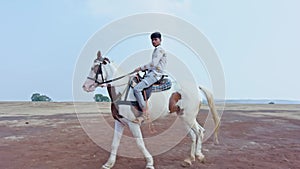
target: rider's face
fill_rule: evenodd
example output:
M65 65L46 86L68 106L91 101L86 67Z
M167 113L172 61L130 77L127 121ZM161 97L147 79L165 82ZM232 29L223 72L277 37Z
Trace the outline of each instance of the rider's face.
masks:
M161 42L161 39L159 38L153 38L152 41L152 45L155 47L159 46Z

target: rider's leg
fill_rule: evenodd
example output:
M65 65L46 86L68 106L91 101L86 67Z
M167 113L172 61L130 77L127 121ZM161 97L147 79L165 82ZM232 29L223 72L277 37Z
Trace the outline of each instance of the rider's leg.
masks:
M149 87L145 79L144 79L140 82L133 88L134 94L141 109L144 110L146 106L146 105L143 94L142 93L143 89Z
M133 90L134 92L134 94L140 107L143 111L143 112L142 116L137 118L134 122L139 123L140 123L145 119L146 115L146 103L143 96L142 92L144 89L149 87L157 81L155 74L151 73L150 73L146 75L144 79L135 86Z

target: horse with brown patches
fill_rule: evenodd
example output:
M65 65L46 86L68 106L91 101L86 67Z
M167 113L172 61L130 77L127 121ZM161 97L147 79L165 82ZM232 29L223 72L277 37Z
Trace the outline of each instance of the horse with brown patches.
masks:
M94 62L88 77L83 86L83 89L87 92L92 92L99 86L103 87L106 86L111 99L112 100L111 107L112 114L115 119L114 134L111 149L111 153L109 159L101 168L108 169L113 167L116 161L116 156L122 134L123 134L124 127L128 126L133 135L140 150L143 154L147 162L146 167L148 169L154 169L154 162L152 156L149 152L144 143L143 136L139 124L133 122L136 118L135 114L136 112L132 105L123 103L122 105L120 102L125 100L132 103L132 102L136 101L132 88L129 87L132 76L128 76L132 73L121 76L117 76L117 70L113 63L110 62L108 58L102 58L101 53L98 52L98 56ZM184 160L183 165L186 166L190 166L197 159L201 161L205 160L202 151L202 142L204 134L204 128L195 120L200 109L201 101L200 95L187 87L182 89L182 91L176 91L173 84L170 89L157 93L153 93L148 102L149 105L153 105L148 108L150 119L155 120L160 117L166 116L172 113L176 112L179 117L183 122L184 126L192 140L191 151L189 157ZM215 141L218 143L217 135L219 126L219 117L217 113L211 93L207 90L201 87L198 88L205 94L208 101L211 112L216 126L214 131ZM181 86L189 86L187 84Z

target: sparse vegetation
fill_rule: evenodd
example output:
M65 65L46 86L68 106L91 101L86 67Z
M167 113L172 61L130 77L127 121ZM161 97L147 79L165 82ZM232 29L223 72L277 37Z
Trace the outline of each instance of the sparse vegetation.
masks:
M42 95L38 93L34 93L33 95L32 93L31 100L31 101L35 102L40 101L42 101L49 102L53 100L49 97L45 95Z
M110 101L109 97L105 96L101 94L95 94L94 99L96 102L110 102Z

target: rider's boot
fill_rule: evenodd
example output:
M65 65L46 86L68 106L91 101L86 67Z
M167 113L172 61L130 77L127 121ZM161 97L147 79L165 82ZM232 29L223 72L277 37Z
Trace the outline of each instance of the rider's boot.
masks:
M140 126L143 121L144 123L144 121L149 119L149 116L146 109L143 109L141 115L139 116L134 120L133 121L133 122L139 124Z

